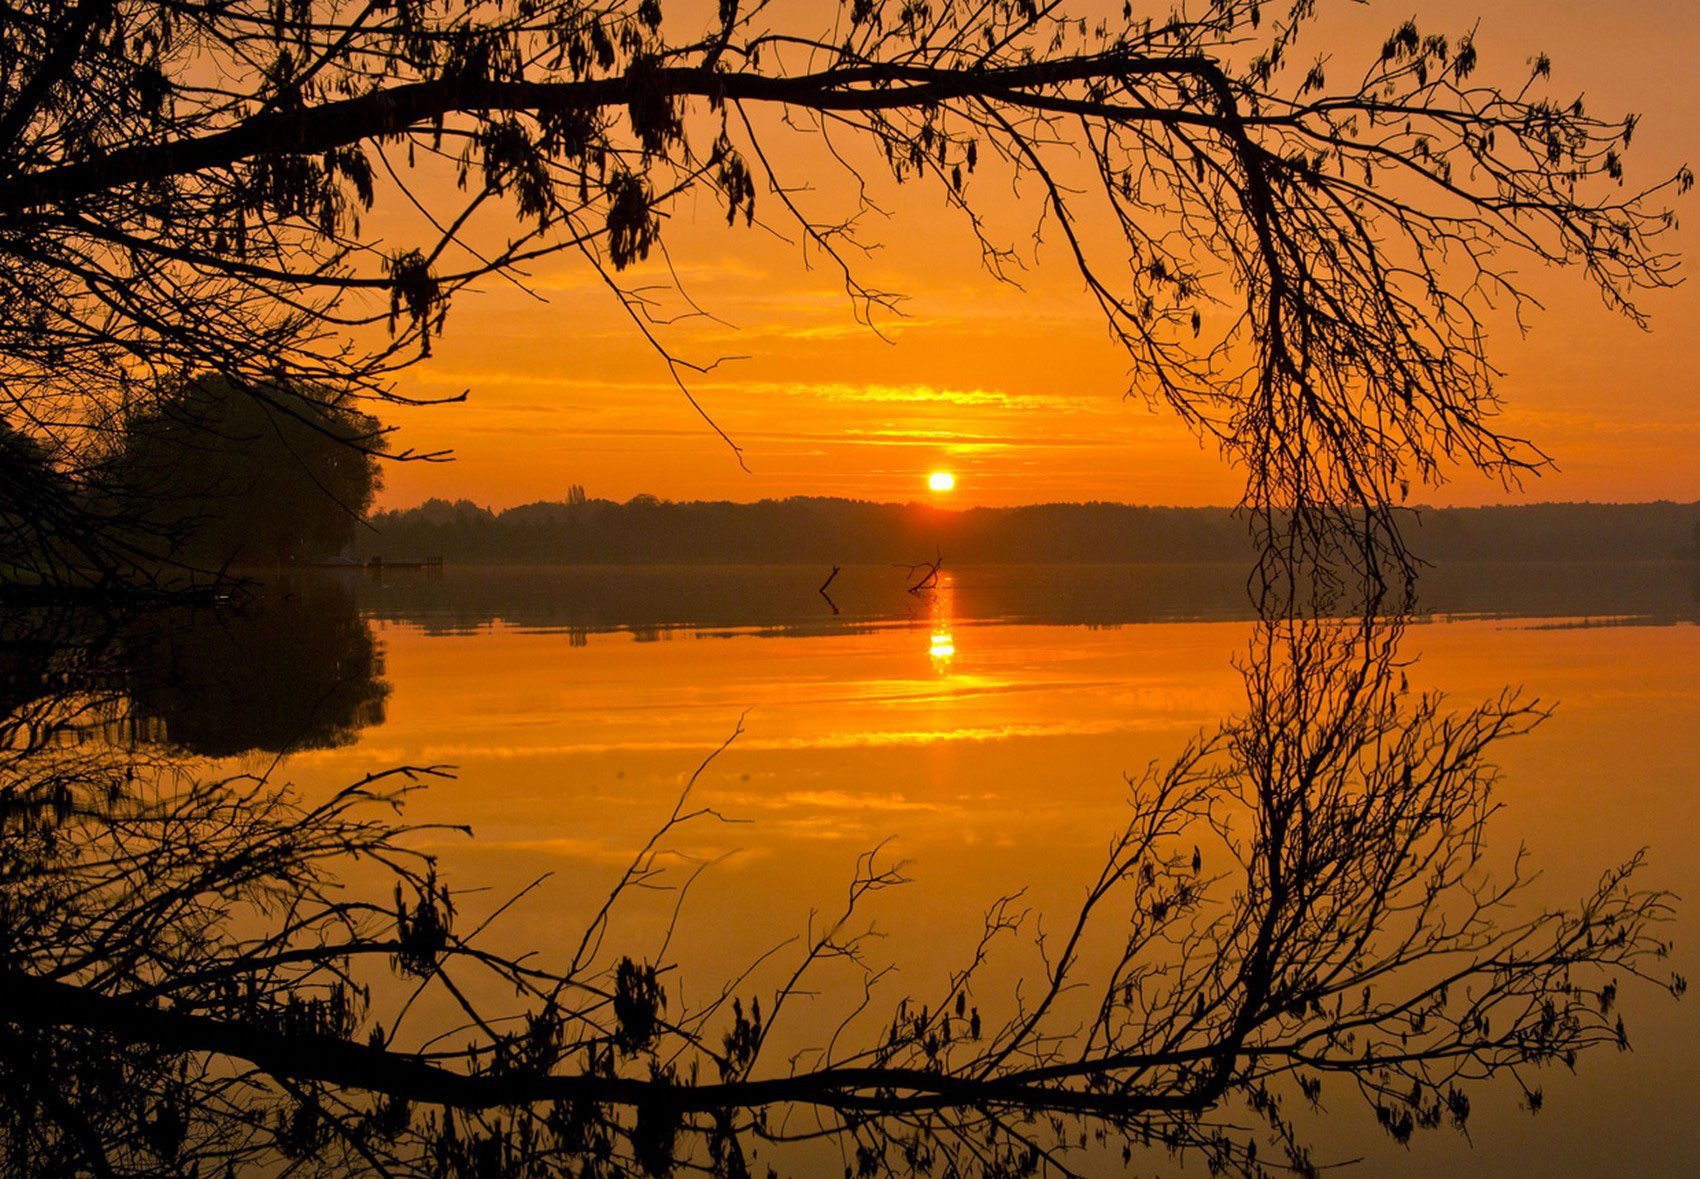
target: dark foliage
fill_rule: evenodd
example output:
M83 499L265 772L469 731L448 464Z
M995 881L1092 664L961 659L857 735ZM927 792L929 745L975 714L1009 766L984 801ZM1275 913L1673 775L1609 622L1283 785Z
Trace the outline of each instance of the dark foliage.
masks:
M1638 319L1641 293L1673 282L1666 198L1693 186L1687 168L1632 186L1625 162L1637 121L1598 113L1555 85L1551 61L1403 20L1385 37L1321 63L1309 47L1326 14L1311 0L1272 5L1233 0L1110 9L857 0L833 9L728 3L713 12L663 14L657 0L399 0L358 9L311 0L20 0L0 29L0 414L45 447L62 479L83 480L93 439L112 432L142 390L205 371L262 402L286 376L328 407L352 397L408 402L395 380L445 329L451 300L491 273L516 279L540 257L567 251L598 273L679 381L718 362L669 352L660 293L618 272L658 254L671 210L697 193L723 203L731 226L775 228L841 272L853 312L869 321L898 307L898 296L863 283L857 264L885 186L922 182L959 215L993 277L1009 280L1036 257L1042 229L1074 265L1133 369L1132 391L1170 408L1239 465L1263 537L1291 563L1346 558L1367 572L1404 555L1393 505L1462 464L1512 482L1546 463L1539 449L1502 429L1485 331L1490 307L1529 308L1519 270L1574 266L1619 310ZM31 520L68 538L49 571L109 575L128 555L100 547L102 518L53 520L32 490L0 478L0 517ZM381 204L400 237L378 245L361 224ZM835 186L803 173L817 157L843 170ZM1011 184L1021 222L1002 226Z
M380 470L372 449L384 443L378 422L349 402L284 384L241 386L226 378L204 376L165 385L123 415L118 443L101 470L101 490L116 501L113 515L138 522L145 536L168 537L158 557L214 570L231 565L286 564L328 559L349 545L380 487Z

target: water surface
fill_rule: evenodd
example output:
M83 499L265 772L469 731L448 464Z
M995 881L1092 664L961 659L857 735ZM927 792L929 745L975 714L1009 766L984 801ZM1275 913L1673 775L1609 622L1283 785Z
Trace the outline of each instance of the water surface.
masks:
M417 799L413 816L471 826L473 838L442 837L441 851L453 882L489 886L492 902L549 875L492 933L505 947L559 950L600 902L615 875L667 814L702 757L736 735L699 780L692 802L719 813L669 837L680 865L711 863L689 898L670 950L695 997L840 902L858 855L878 846L907 862L912 884L876 902L880 956L898 969L887 990L935 982L970 950L986 905L1019 887L1035 911L1066 913L1089 881L1127 807L1128 776L1175 755L1194 734L1247 707L1241 672L1253 627L1233 570L1050 569L958 570L931 593L907 594L902 571L863 569L839 576L831 604L816 594L818 570L450 571L439 581L393 573L331 590L367 622L377 656L368 671L385 686L379 715L349 711L318 749L296 748L283 766L289 777L320 790L387 763L452 764L458 776ZM1538 878L1524 904L1572 903L1607 868L1648 847L1648 882L1699 896L1700 639L1692 565L1592 570L1560 566L1438 581L1400 650L1413 690L1439 690L1464 707L1514 687L1557 708L1548 723L1493 752L1503 774L1492 832L1505 857L1524 844ZM1531 1117L1511 1084L1493 1091L1472 1123L1472 1144L1445 1130L1396 1148L1348 1094L1338 1093L1312 1134L1319 1162L1365 1157L1367 1174L1679 1174L1699 1169L1700 1040L1693 1005L1625 984L1634 1053L1584 1056L1576 1075L1541 1069L1544 1111ZM616 932L636 947L656 945L671 917L672 899L634 906ZM1686 906L1674 931L1674 967L1692 975L1700 926Z

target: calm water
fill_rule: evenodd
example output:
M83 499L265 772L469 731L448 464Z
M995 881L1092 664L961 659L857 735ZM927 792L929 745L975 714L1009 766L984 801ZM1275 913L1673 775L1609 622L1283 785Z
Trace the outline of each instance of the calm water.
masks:
M320 789L386 763L453 764L459 776L418 800L414 816L472 826L475 837L441 841L451 878L504 897L540 875L550 878L500 922L502 944L550 949L581 927L619 870L666 815L700 758L742 729L699 781L693 801L738 822L702 821L670 838L681 864L713 861L688 901L673 950L696 997L841 900L858 855L884 842L914 882L871 907L884 938L873 953L899 969L887 992L938 980L970 950L986 905L1021 886L1034 910L1064 914L1078 901L1126 810L1127 775L1174 756L1195 733L1248 706L1240 672L1253 630L1227 571L1049 570L961 570L930 595L903 594L898 571L856 569L836 582L838 615L814 593L816 571L601 572L451 571L442 582L398 575L349 587L381 655L382 717L348 724L347 746L292 754L287 774ZM1401 648L1413 689L1434 689L1467 706L1515 685L1557 709L1550 722L1492 752L1504 772L1491 831L1502 854L1523 843L1539 876L1526 905L1572 903L1605 869L1647 846L1650 883L1700 897L1700 627L1694 626L1693 566L1614 571L1506 571L1471 594L1444 589L1436 615L1411 627ZM1692 1174L1700 1165L1700 1032L1695 1005L1625 985L1634 1053L1584 1056L1576 1076L1544 1070L1545 1110L1531 1118L1508 1085L1479 1106L1471 1147L1446 1129L1394 1147L1350 1094L1337 1091L1312 1135L1320 1161L1367 1157L1366 1173ZM631 910L615 934L637 947L656 945L672 900ZM1674 967L1695 975L1700 926L1686 907L1675 935ZM1020 957L1004 965L1006 983L1022 972Z
M191 613L122 641L135 733L226 764L277 772L317 797L387 765L454 766L455 775L414 797L410 818L472 828L428 836L452 885L472 890L460 920L475 922L539 879L488 931L492 948L566 958L624 866L671 812L688 777L711 751L733 739L697 780L690 805L714 811L667 835L667 884L705 866L684 901L667 953L675 998L700 1004L774 946L839 912L859 856L877 847L912 880L862 909L882 935L866 949L870 967L895 967L874 990L875 1030L900 995L933 990L972 953L988 905L1014 891L1044 928L1067 921L1128 814L1129 778L1174 759L1194 736L1246 711L1256 632L1236 570L1048 569L957 570L930 593L908 594L899 570L847 569L821 597L818 570L450 570L441 576L351 574L274 583L244 609ZM1488 860L1504 868L1521 844L1534 880L1520 911L1574 903L1607 868L1649 848L1645 883L1700 897L1700 596L1693 564L1597 570L1566 567L1437 572L1398 649L1396 674L1464 709L1515 687L1556 711L1530 734L1498 744ZM1344 1080L1322 1094L1326 1114L1300 1117L1318 1163L1364 1159L1363 1174L1689 1174L1700 1170L1700 1010L1625 978L1621 998L1635 1052L1585 1054L1574 1075L1556 1066L1528 1074L1546 1101L1531 1117L1511 1082L1481 1092L1469 1143L1448 1128L1418 1136L1408 1151L1391 1143ZM607 942L634 957L659 954L680 894L638 893L616 912ZM838 969L795 1014L796 1048L828 1038L862 993L857 971ZM976 997L1030 985L1043 965L1029 941L1017 940L987 968ZM1674 926L1671 968L1700 976L1700 923L1686 904ZM840 1167L835 1151L815 1144L792 1156L802 1172ZM1086 1153L1084 1170L1117 1173L1120 1158ZM1173 1173L1168 1157L1154 1153L1132 1169ZM751 977L771 985L775 958Z

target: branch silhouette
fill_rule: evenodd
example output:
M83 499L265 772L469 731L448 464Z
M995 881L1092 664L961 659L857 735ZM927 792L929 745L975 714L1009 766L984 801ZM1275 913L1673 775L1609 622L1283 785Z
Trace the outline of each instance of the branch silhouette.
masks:
M1168 406L1245 472L1244 503L1269 544L1299 561L1409 571L1393 505L1462 464L1512 482L1546 465L1539 448L1501 428L1486 337L1489 308L1533 309L1516 271L1523 260L1578 269L1615 309L1641 321L1640 295L1676 281L1667 200L1693 186L1689 169L1632 188L1624 164L1637 126L1553 91L1548 58L1501 69L1471 30L1452 36L1403 21L1383 41L1326 62L1304 56L1325 19L1306 1L1277 16L1238 0L1208 0L1187 14L1082 14L1065 5L853 2L831 15L731 4L698 31L651 0L544 0L515 9L478 0L364 6L199 0L140 5L25 0L0 35L0 70L21 82L0 97L1 406L73 479L153 383L204 372L256 391L286 376L328 398L414 403L397 382L444 328L451 300L488 275L522 283L529 263L568 250L601 276L679 385L723 359L678 356L653 297L621 276L662 247L668 210L690 193L713 194L733 226L763 215L842 271L854 314L871 325L901 302L858 278L862 222L881 210L878 183L932 185L961 217L993 277L1011 281L1052 228L1133 367L1131 391ZM801 189L788 175L818 146L842 175L839 198ZM362 217L397 200L420 215L393 245L366 234ZM1006 205L1030 215L1033 233L994 230ZM444 457L398 449L396 460Z

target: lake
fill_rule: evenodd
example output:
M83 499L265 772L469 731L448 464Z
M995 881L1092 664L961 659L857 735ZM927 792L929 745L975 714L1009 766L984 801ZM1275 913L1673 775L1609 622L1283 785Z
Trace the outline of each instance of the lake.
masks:
M737 732L736 739L699 779L693 800L738 820L678 834L679 852L712 863L682 919L675 957L713 982L841 900L858 854L880 845L910 863L903 895L880 898L878 958L899 968L888 990L945 973L971 945L991 901L1020 886L1037 912L1067 912L1079 899L1127 809L1127 779L1248 704L1240 664L1253 630L1232 570L958 569L931 594L905 594L901 570L857 569L836 579L838 615L815 593L820 570L449 571L440 582L394 574L351 591L382 649L385 716L346 747L290 757L288 773L322 786L387 763L453 763L458 775L417 802L414 816L471 825L474 838L443 843L453 877L507 894L542 873L555 874L506 919L507 937L542 948L578 924L669 809L699 760ZM1413 624L1400 645L1413 684L1467 706L1513 686L1556 707L1550 720L1492 753L1503 770L1491 832L1498 851L1525 844L1537 879L1527 904L1571 903L1608 867L1647 847L1646 880L1688 897L1700 895L1700 675L1694 568L1506 569L1434 591L1441 611ZM1370 1173L1679 1173L1700 1169L1700 1134L1689 1114L1700 1094L1694 1005L1624 985L1635 1051L1587 1056L1574 1076L1545 1069L1543 1112L1523 1113L1515 1085L1502 1085L1473 1126L1473 1149L1445 1130L1398 1149L1340 1092L1313 1136L1319 1161L1367 1155ZM1672 965L1692 975L1699 927L1683 907ZM642 910L629 928L638 945L655 936L661 917Z
M947 569L933 587L911 594L904 569L847 568L821 593L825 570L796 568L543 570L504 568L280 578L236 610L182 612L126 642L124 736L297 783L314 799L389 765L454 768L409 801L409 819L472 829L421 833L462 898L463 926L501 910L481 942L502 952L568 959L623 869L665 822L697 769L687 808L708 812L665 834L656 878L622 902L602 936L611 952L677 964L666 985L674 1010L711 1001L730 978L752 994L782 982L796 944L762 955L840 912L861 856L875 850L909 882L865 897L856 921L877 931L852 961L831 961L792 1009L789 1050L880 1030L901 997L939 990L975 952L991 906L1015 894L1027 921L979 971L972 996L990 1012L1035 988L1142 792L1200 735L1236 716L1286 714L1308 681L1268 675L1300 648L1292 633L1258 627L1233 568L1052 567ZM1700 897L1700 596L1695 565L1441 569L1425 582L1422 609L1392 634L1333 618L1295 628L1351 653L1328 674L1348 674L1360 654L1379 669L1370 689L1408 702L1443 693L1442 714L1519 694L1551 717L1485 750L1482 871L1529 877L1512 913L1520 920L1579 900L1608 869L1647 849L1641 884ZM1700 1061L1695 1007L1627 976L1618 981L1632 1053L1602 1048L1478 1088L1467 1139L1446 1126L1397 1145L1349 1078L1329 1077L1316 1109L1290 1110L1318 1164L1363 1159L1360 1174L1677 1174L1700 1170ZM1695 975L1700 926L1687 902L1661 933L1675 948L1651 973ZM1210 847L1200 878L1229 869L1198 920L1232 909L1237 869L1194 824L1179 845ZM803 1173L840 1166L837 1146L803 1140L773 1156ZM1087 1143L1072 1164L1087 1173L1121 1173L1120 1155ZM1128 1163L1134 1171L1174 1172L1178 1166L1158 1147ZM453 1004L424 999L423 1014L455 1024ZM1103 969L1102 946L1082 952L1083 970ZM1523 1086L1541 1089L1541 1112L1531 1115Z

